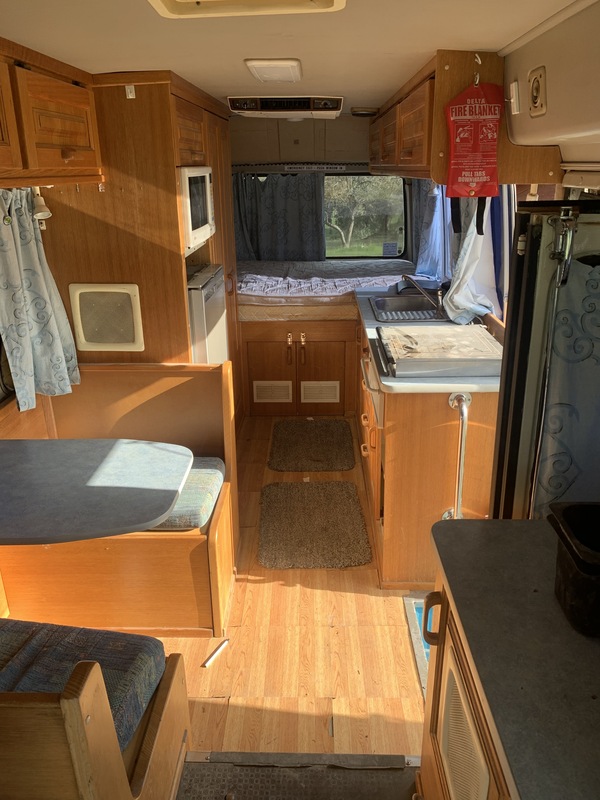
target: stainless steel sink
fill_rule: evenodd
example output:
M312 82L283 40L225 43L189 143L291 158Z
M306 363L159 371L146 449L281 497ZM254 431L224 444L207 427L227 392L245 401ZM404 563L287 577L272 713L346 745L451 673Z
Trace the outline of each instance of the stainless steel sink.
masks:
M376 318L379 322L403 321L416 322L420 321L433 322L449 322L443 311L437 308L437 304L434 298L430 300L426 297L416 294L403 294L401 295L388 295L368 298Z

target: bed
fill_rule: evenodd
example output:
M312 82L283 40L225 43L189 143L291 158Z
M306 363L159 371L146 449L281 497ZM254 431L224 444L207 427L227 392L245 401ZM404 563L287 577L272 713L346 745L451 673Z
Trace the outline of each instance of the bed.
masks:
M240 261L237 266L238 313L240 321L250 321L292 319L322 319L325 305L328 319L355 319L358 315L353 293L356 288L389 286L398 282L403 274L415 272L412 262L396 259L331 259L323 261Z

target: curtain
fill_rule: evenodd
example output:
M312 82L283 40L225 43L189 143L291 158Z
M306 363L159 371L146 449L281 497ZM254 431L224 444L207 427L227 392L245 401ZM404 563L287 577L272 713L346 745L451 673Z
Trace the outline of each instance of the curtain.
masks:
M476 221L477 199L466 198L460 199L460 233L453 234L452 271L451 286L444 299L444 306L449 318L458 323L467 324L476 316L491 312L503 319L505 299L508 291L508 269L514 229L514 214L515 186L500 186L500 195L486 202L483 220L483 235L478 234Z
M259 176L245 173L237 173L233 175L236 251L238 260L320 261L325 259L324 194L324 176L320 173L309 173Z
M4 345L13 380L18 407L22 411L34 408L36 404L35 394L57 395L71 392L71 385L80 382L75 346L65 309L45 257L38 222L33 217L33 194L31 189L0 190L0 215L3 223L0 227L0 336Z
M452 272L450 245L453 235L448 201L445 195L445 187L436 184L432 181L413 181L413 187L416 249L415 256L415 277L421 276L434 279L441 283L450 279Z

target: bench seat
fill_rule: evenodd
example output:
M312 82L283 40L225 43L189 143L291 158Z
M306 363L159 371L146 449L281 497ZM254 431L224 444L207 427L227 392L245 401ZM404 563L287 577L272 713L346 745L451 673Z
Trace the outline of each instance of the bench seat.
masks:
M157 639L145 636L108 631L7 619L1 619L0 624L0 692L47 692L62 693L76 664L81 661L97 661L101 667L120 748L125 750L139 724L165 669L165 655L162 643Z
M206 533L208 525L217 502L225 477L225 463L219 458L195 457L191 469L177 501L168 518L152 529L170 531L199 529L201 533Z

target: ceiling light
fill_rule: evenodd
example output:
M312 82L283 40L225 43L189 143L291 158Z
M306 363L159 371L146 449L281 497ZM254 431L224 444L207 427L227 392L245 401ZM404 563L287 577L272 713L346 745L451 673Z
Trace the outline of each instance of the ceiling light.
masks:
M300 81L302 77L301 62L297 59L245 59L244 63L255 78L262 82L294 83Z
M370 107L351 107L351 115L358 117L372 117L376 116L378 112L378 108Z
M345 8L346 0L147 0L161 16L171 18L192 18L238 16L251 15L274 15L304 13L335 12Z

